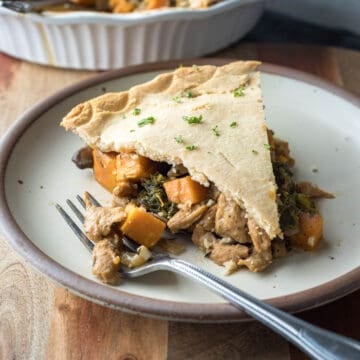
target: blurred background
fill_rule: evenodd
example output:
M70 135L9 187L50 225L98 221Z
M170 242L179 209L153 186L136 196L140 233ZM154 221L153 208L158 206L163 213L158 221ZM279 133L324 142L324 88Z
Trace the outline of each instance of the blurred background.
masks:
M249 41L272 42L290 42L319 44L357 49L360 50L360 0L267 0L265 4L265 11L255 27L244 39Z
M14 57L41 64L65 68L96 70L109 70L135 64L173 59L193 58L216 53L230 45L237 46L244 42L253 43L296 43L356 49L360 50L360 0L172 0L70 0L54 8L43 8L42 16L19 17L17 13L0 7L0 51ZM100 2L106 4L107 13L98 6ZM19 2L9 1L0 3L14 4ZM148 7L154 3L158 8ZM131 7L116 7L124 4ZM29 0L33 3L40 3L35 0ZM174 11L173 6L179 7Z

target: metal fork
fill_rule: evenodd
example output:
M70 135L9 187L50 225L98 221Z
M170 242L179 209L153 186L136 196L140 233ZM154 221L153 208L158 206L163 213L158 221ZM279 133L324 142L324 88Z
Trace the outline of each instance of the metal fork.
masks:
M75 9L91 10L89 7L83 6L73 3L69 0L0 0L0 6L19 13L33 13L40 12L49 7L56 5L66 5ZM94 10L103 11L108 10L108 5L107 0L95 0L94 5Z
M261 301L228 283L220 278L184 260L172 258L165 254L161 254L154 252L152 260L138 268L132 269L122 269L122 275L126 278L135 278L155 271L164 270L172 271L181 274L206 286L222 297L227 300L235 307L242 310L288 340L312 358L324 360L347 359L351 360L360 358L360 342L334 333L320 328L310 324ZM91 252L94 245L80 229L72 219L60 205L56 204L57 209L76 235ZM84 216L71 200L67 199L66 202L81 222L84 222ZM137 246L130 240L124 237L123 241L125 245L133 251L136 251ZM89 197L95 206L101 206L97 200L89 193ZM78 194L77 199L83 208L85 208L85 202Z
M27 13L43 11L44 7L56 5L65 3L68 1L64 0L41 0L33 1L11 0L2 0L4 1L0 1L0 6L1 6L10 10L21 13Z

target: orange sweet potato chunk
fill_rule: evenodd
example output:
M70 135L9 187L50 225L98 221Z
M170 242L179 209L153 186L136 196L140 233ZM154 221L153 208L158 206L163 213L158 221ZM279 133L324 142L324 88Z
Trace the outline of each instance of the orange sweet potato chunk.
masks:
M126 207L127 217L125 221L120 228L123 233L139 244L145 246L149 248L153 247L159 240L166 226L165 223L146 211L144 208L135 206L131 204Z
M154 9L168 6L168 0L149 0L147 5L147 9Z
M319 213L312 214L302 213L299 218L300 231L296 234L290 237L291 242L295 245L299 246L305 250L310 251L314 250L318 247L319 243L323 236L323 219Z
M114 152L104 153L97 149L93 149L93 168L94 176L98 183L99 183L109 191L112 192L116 184L116 159L117 153Z
M126 0L109 0L108 2L109 6L112 10L112 12L117 13L127 13L131 12L135 9L135 5L130 1Z
M117 157L117 166L116 181L138 181L148 177L155 171L156 167L153 161L145 157L139 155L135 153L129 153L125 152L123 153L119 153Z
M184 203L189 202L192 204L196 204L206 199L208 191L205 187L201 185L196 181L192 180L190 176L188 176L181 178L177 179L166 182L164 184L165 191L170 202L179 203Z

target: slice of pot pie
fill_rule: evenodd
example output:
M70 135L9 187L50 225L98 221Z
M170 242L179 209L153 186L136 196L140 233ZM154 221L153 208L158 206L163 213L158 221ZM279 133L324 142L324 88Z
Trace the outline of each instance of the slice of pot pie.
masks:
M92 167L97 181L114 195L114 205L108 208L97 208L88 201L85 231L96 244L94 252L94 273L107 282L112 282L121 263L127 266L135 266L148 260L152 255L146 250L158 244L166 227L173 233L188 231L193 241L210 259L232 271L244 265L252 271L262 271L271 264L273 258L287 253L290 242L309 250L315 249L322 237L322 219L312 199L318 197L331 197L331 195L308 183L294 183L291 170L294 161L290 156L287 142L275 138L266 125L260 86L259 61L238 61L222 66L201 66L181 67L170 73L159 75L151 81L134 87L127 91L106 94L78 105L60 122L63 127L78 134L88 146L76 154L75 161L79 167ZM124 234L142 245L137 255L122 251L119 239Z

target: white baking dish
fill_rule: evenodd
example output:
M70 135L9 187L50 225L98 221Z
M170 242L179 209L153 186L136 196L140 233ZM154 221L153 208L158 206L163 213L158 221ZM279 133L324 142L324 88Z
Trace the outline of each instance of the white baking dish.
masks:
M37 63L67 68L103 70L112 69L134 64L163 60L197 57L214 52L236 41L246 34L256 23L263 11L263 0L225 0L207 9L194 10L188 9L166 9L149 11L145 13L115 14L95 12L75 12L32 14L22 15L0 7L0 51L15 57Z

